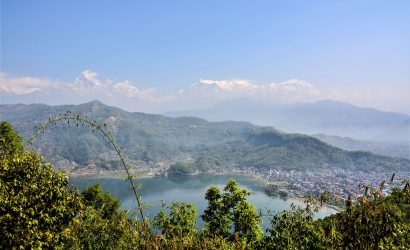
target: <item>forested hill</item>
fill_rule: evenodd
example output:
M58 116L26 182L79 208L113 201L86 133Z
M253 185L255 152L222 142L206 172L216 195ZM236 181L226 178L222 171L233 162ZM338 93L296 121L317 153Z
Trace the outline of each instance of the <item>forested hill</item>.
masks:
M135 165L143 165L147 166L161 164L168 165L177 161L189 161L202 170L217 170L226 166L251 167L269 169L297 169L327 167L336 167L366 170L372 170L384 168L401 169L410 169L410 159L387 157L359 151L351 152L336 148L310 136L281 133L271 127L265 127L255 126L246 122L208 122L202 119L191 117L171 118L159 115L154 115L135 112L127 112L117 108L105 105L98 101L93 101L88 103L77 105L47 106L42 104L20 105L1 105L1 120L7 120L27 139L39 123L68 110L80 114L86 114L91 118L106 123L108 129L112 130L117 143L123 147L126 157ZM60 167L74 167L79 168L90 165L95 165L101 169L115 170L118 164L114 153L108 149L103 140L97 136L88 128L84 127L76 128L63 125L55 125L38 137L35 145L48 160Z

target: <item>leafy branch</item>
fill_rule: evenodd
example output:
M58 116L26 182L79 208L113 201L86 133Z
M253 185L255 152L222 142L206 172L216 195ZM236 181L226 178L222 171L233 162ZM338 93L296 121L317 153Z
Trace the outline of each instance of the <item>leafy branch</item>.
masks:
M28 142L28 145L33 145L35 141L39 134L44 133L51 125L64 124L70 125L74 125L77 127L87 125L92 131L92 132L102 137L114 150L117 154L118 158L127 174L126 180L129 181L137 203L137 208L139 211L142 220L145 224L145 218L143 214L143 206L141 203L141 196L136 191L142 187L139 185L135 185L134 180L134 176L130 173L131 165L126 163L125 159L122 154L122 149L116 144L112 135L112 131L107 130L105 123L94 120L90 120L86 114L81 116L70 111L66 111L63 116L59 115L53 118L49 117L48 121L40 123L37 130L33 132L31 137Z

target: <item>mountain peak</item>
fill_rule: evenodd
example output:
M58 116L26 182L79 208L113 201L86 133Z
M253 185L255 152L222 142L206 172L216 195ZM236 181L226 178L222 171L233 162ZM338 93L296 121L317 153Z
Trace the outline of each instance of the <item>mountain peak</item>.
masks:
M101 101L94 99L96 100L92 100L90 103L89 101L89 104L94 105L104 105Z
M92 100L92 101L85 103L79 105L82 106L87 110L91 110L92 112L96 112L98 111L105 106L107 106L100 101L98 100Z
M317 92L318 90L311 84L303 80L295 79L291 79L284 82L277 84L271 84L271 87L274 87L285 90L292 90L294 91L299 90L304 90Z
M251 81L242 79L233 79L229 80L200 80L200 82L195 84L191 86L191 90L203 90L201 91L207 90L213 92L226 92L231 93L239 91L250 90L255 88L256 87Z

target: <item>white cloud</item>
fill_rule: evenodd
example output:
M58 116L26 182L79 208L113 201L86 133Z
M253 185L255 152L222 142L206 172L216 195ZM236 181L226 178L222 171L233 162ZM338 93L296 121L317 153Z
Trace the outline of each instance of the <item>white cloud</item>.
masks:
M127 80L125 81L116 83L113 85L113 89L114 89L119 93L124 95L130 98L134 98L136 97L146 101L154 102L157 101L157 98L153 96L153 92L156 90L154 88L150 88L142 90L139 89L133 85Z
M0 72L0 89L1 103L44 103L53 105L66 104L78 104L97 99L109 105L117 106L132 111L137 111L154 112L168 106L163 104L172 102L177 103L179 95L173 95L157 96L155 88L139 88L132 82L128 80L120 81L114 81L109 79L103 80L99 78L97 73L89 70L83 70L72 82L64 83L59 81L46 78L11 76Z
M0 72L0 93L3 102L13 103L18 102L28 103L37 102L52 104L76 104L96 99L108 104L134 111L159 112L187 109L207 108L219 102L231 99L244 97L268 103L281 103L312 102L327 99L347 102L361 106L373 107L385 110L407 110L410 105L408 93L404 91L388 90L364 90L352 89L338 90L334 89L328 90L320 90L311 84L303 80L293 79L280 83L257 84L250 80L242 79L213 80L207 79L202 80L183 89L176 90L175 94L158 96L155 88L140 88L132 82L127 80L121 81L103 80L99 79L97 73L89 70L83 70L71 83L65 83L47 78L39 78L27 76L13 76Z
M113 96L113 93L123 97L139 99L150 102L155 102L163 99L154 96L155 88L140 89L138 88L128 80L121 82L114 82L110 79L103 81L97 78L97 73L89 70L84 70L78 75L72 83L64 83L46 78L11 76L4 73L0 73L0 93L10 95L29 95L36 92L45 91L52 92L57 95L56 91L61 94L87 96L91 95L94 97L100 96L101 98Z
M88 70L86 70L82 72L81 75L86 79L92 83L93 83L94 86L100 86L101 84L101 83L97 78L97 74L98 73L94 72Z
M191 85L191 89L197 89L195 90L203 89L207 89L218 90L223 92L234 93L239 93L237 92L245 93L249 91L254 91L257 86L250 81L249 80L237 79L233 79L231 80L220 80L222 81L214 80L200 80L200 82L196 84Z
M321 92L315 87L311 84L305 81L296 79L292 79L278 84L273 83L267 86L263 86L261 89L261 94L268 93L268 98L276 98L281 101L286 102L308 102L318 100L322 98Z
M9 95L25 95L37 92L53 89L57 89L62 85L56 81L53 81L47 78L39 78L23 76L24 77L17 76L13 76L0 72L0 92Z
M197 98L211 98L219 100L222 100L241 97L256 98L258 99L263 98L263 99L277 102L287 102L310 101L320 98L320 92L312 85L304 81L296 79L292 79L282 83L256 84L249 80L239 79L232 79L230 80L200 80L199 83L195 83L185 90L180 90L181 95L189 97L191 96Z
M81 91L89 89L93 89L100 88L104 87L100 80L98 79L97 78L97 73L89 70L85 70L81 72L79 76L77 76L73 83L70 85L73 90Z

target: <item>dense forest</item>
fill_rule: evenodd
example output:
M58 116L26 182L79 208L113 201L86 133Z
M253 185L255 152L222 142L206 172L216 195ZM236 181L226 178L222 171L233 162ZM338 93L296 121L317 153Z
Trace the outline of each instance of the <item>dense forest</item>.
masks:
M298 134L289 134L283 133L271 127L261 127L245 122L208 122L202 119L191 117L171 118L159 115L154 115L135 112L129 112L94 101L79 105L49 106L41 104L21 105L2 105L2 119L8 120L22 135L26 139L30 138L34 126L40 126L41 122L56 117L62 116L67 109L78 115L89 115L89 118L106 124L108 129L112 131L113 138L122 146L129 162L136 166L153 167L161 164L169 166L174 163L181 162L199 171L221 171L225 168L233 167L237 168L250 167L260 170L272 169L293 170L315 169L326 167L336 167L340 168L366 171L391 170L402 170L410 168L410 160L405 158L383 156L361 151L351 152L334 147L310 136ZM92 165L101 170L114 170L121 169L113 154L105 147L104 142L87 128L68 129L64 124L51 127L43 134L37 138L36 146L47 160L57 166L64 166L65 169L76 170Z
M361 195L357 197L349 197L344 211L320 220L314 220L314 213L320 208L319 203L326 203L326 196L322 195L319 202L311 197L306 198L306 207L291 206L291 210L278 213L259 213L247 199L249 192L239 187L232 178L221 191L218 187L210 187L204 196L209 205L201 216L205 223L204 228L196 228L197 211L194 205L176 201L171 204L164 204L161 212L151 221L132 212L119 210L120 202L95 184L81 192L68 184L68 175L63 172L58 172L39 155L24 148L21 137L8 122L3 121L0 126L0 248L5 249L53 248L66 249L408 249L410 245L410 188L408 180L397 180L393 177L377 187L366 186L360 187ZM260 220L269 220L272 226L265 232L261 231ZM383 187L388 184L395 187L386 195ZM262 137L255 136L252 140L263 145ZM176 169L185 169L191 166L177 165ZM297 140L310 140L310 138L297 137Z

